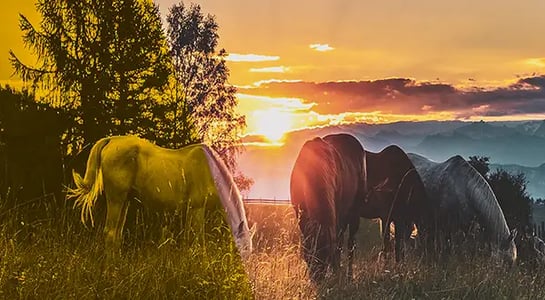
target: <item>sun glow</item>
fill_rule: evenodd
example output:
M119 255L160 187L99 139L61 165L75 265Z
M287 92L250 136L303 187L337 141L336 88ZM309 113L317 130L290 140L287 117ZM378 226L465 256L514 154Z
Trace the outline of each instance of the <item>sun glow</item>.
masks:
M292 129L293 123L293 117L291 113L280 109L268 109L266 110L257 110L252 113L253 128L255 128L255 133L265 136L270 142L277 143L281 142L283 137L286 132Z

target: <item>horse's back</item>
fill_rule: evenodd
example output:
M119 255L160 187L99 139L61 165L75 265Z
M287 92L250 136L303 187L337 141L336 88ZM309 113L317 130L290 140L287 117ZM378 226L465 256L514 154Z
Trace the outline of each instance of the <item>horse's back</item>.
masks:
M341 171L348 172L348 174L340 174L346 176L348 178L360 177L366 171L362 169L364 166L365 152L363 146L354 136L347 134L331 134L333 135L328 135L323 138L324 141L333 146L338 156L337 158L337 164L341 167Z
M213 199L218 197L214 181L211 175L209 163L204 150L204 145L200 144L190 145L177 150L163 148L143 139L133 136L117 136L110 138L108 145L104 147L102 155L102 171L106 180L116 182L110 186L121 188L130 188L145 200L145 205L156 208L175 208L185 204L191 207L217 206L217 201ZM201 201L206 198L208 202Z

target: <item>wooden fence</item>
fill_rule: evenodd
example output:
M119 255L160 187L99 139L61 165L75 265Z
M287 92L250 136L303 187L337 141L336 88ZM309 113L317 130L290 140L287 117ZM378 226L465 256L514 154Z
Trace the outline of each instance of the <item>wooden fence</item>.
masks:
M290 200L288 199L275 199L277 198L272 199L254 198L245 198L247 199L243 199L244 203L251 204L269 204L286 205L291 204Z

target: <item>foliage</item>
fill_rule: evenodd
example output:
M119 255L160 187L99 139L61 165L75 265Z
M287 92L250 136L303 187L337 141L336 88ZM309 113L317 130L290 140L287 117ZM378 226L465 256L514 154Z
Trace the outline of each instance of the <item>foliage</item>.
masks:
M60 136L65 130L67 121L58 109L52 108L45 104L35 102L32 94L27 91L20 92L8 87L0 87L0 171L0 195L5 196L3 206L12 208L16 205L21 205L28 200L44 198L50 205L62 203L61 187L63 180L62 157L60 146Z
M481 156L470 156L468 162L485 178L487 178L487 175L490 170L489 165L489 157Z
M203 142L212 146L221 156L231 171L236 174L236 182L248 190L252 181L236 171L236 157L243 149L240 144L240 133L246 125L244 117L236 113L237 100L235 96L236 89L228 83L229 72L224 58L227 53L223 50L216 51L218 40L218 26L213 16L203 14L198 5L185 6L181 3L173 6L168 17L168 40L163 31L158 8L151 0L91 0L77 1L57 0L51 1L39 0L36 7L42 18L40 25L35 27L25 16L20 15L20 27L23 33L23 41L38 59L36 66L26 65L11 51L10 59L16 73L27 83L31 83L41 100L53 107L59 107L68 123L62 136L63 152L71 155L69 167L79 169L86 165L75 155L102 137L112 135L137 134L165 147L178 148L189 144Z
M226 53L223 49L216 51L218 40L218 25L213 16L203 14L199 5L192 5L188 7L181 3L171 7L167 17L168 27L168 41L172 62L172 74L168 89L168 93L161 107L164 118L160 125L158 143L167 146L175 148L191 143L202 142L209 144L218 151L232 171L235 165L234 156L239 148L234 146L240 143L239 137L242 129L246 126L244 117L236 113L237 100L235 96L236 89L228 83L229 72L225 59Z
M528 231L528 228L532 228L531 224L532 208L532 201L526 191L527 182L523 173L513 174L501 169L489 174L489 182L494 192L503 211L509 226L516 228L522 233Z
M39 28L35 26L24 16L20 15L20 27L23 33L23 41L38 59L37 66L31 66L24 63L11 51L10 60L16 72L23 80L50 92L43 99L54 106L59 106L68 111L74 121L68 139L78 139L81 133L86 143L92 143L105 135L135 133L146 130L145 113L150 101L148 95L165 84L168 73L168 57L158 7L148 0L92 0L77 1L57 0L38 0L36 7L42 18Z
M234 176L234 180L237 186L241 192L242 194L243 199L247 199L248 198L248 194L251 187L254 183L253 179L246 176L240 172L237 172Z

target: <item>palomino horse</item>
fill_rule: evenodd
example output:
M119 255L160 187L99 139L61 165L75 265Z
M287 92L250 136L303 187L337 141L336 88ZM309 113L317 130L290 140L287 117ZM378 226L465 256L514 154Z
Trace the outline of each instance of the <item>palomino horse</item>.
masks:
M159 209L179 210L187 214L192 229L204 228L205 216L219 213L228 222L237 247L242 257L247 257L252 250L252 239L240 193L224 163L215 151L203 144L190 145L177 150L172 150L159 147L146 140L133 136L116 136L100 139L91 149L84 178L74 172L73 177L77 188L68 190L68 197L75 198L75 206L81 208L81 219L84 223L89 218L93 224L92 212L99 195L104 191L107 204L107 214L104 230L107 249L118 249L120 245L129 202L129 194L135 192L144 207Z
M515 228L510 232L502 210L491 188L485 179L465 160L460 156L454 156L442 163L433 162L416 154L408 154L421 178L428 195L433 196L433 202L438 212L437 217L432 221L436 223L438 232L434 235L439 235L438 238L447 238L458 231L467 231L471 224L476 219L485 229L485 237L488 241L500 254L505 261L512 264L517 260L517 249L514 242L517 233Z
M414 224L419 228L419 235L426 235L427 229L423 224L430 224L423 221L429 219L433 212L421 179L405 152L397 146L390 145L378 153L366 151L367 167L367 182L369 190L361 206L361 216L369 219L380 218L381 222L381 230L384 242L384 251L391 251L390 236L390 223L393 222L395 226L395 253L397 262L401 259L404 242L409 239Z
M359 225L359 218L357 206L359 200L365 196L365 160L363 148L357 139L350 135L344 134L327 136L323 139L318 137L308 141L303 145L295 162L290 179L290 190L291 200L297 215L302 236L303 256L310 270L311 278L315 281L322 281L329 267L336 273L340 267L340 249L345 229L349 227L349 273L351 277L354 242L354 235Z

